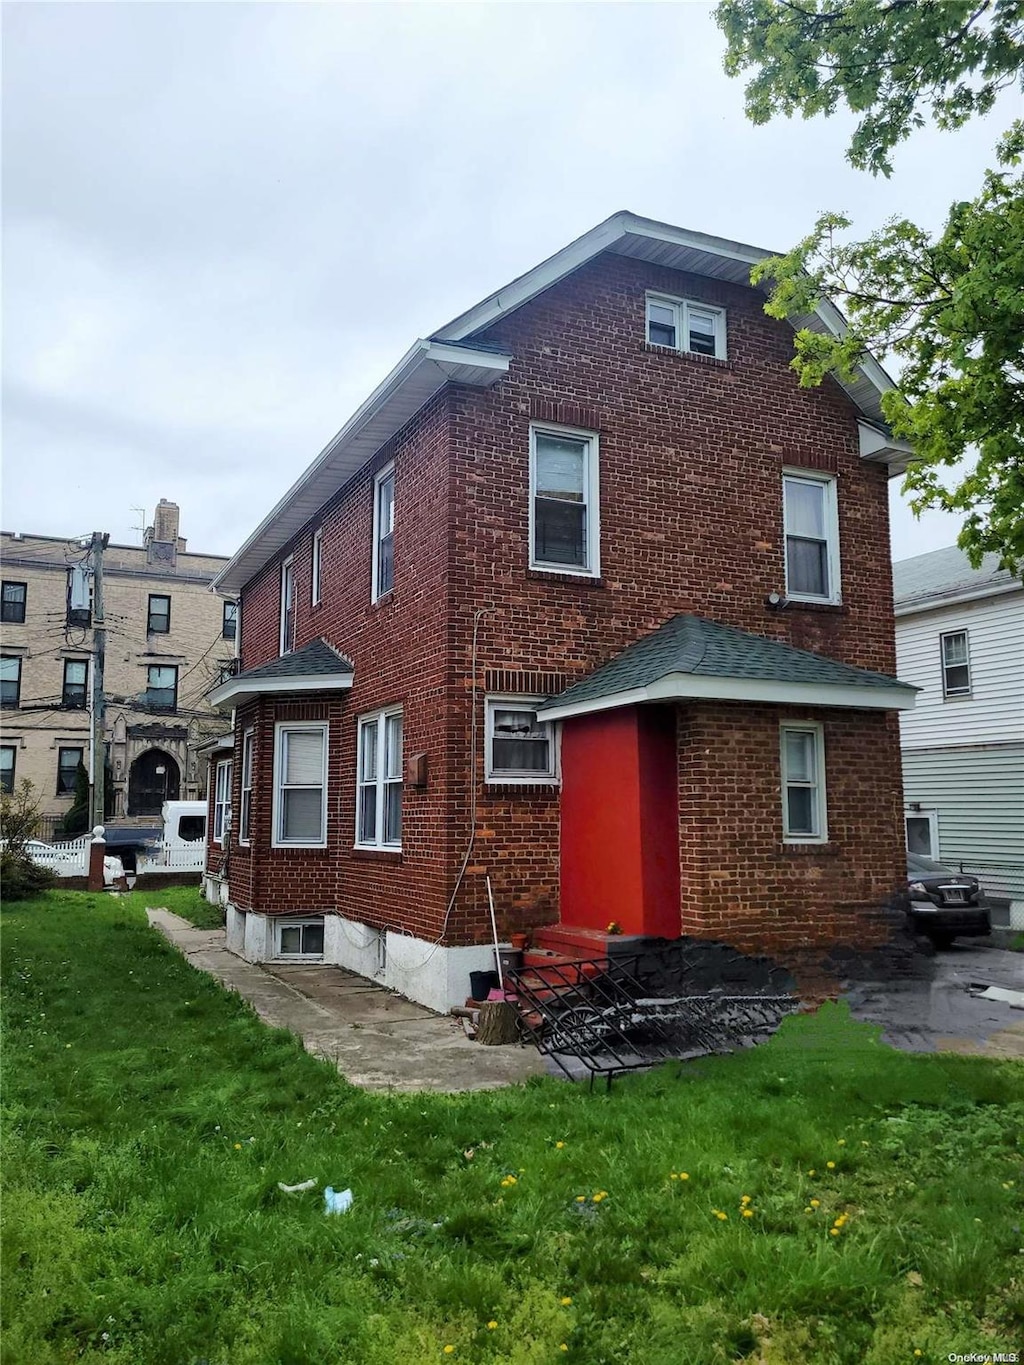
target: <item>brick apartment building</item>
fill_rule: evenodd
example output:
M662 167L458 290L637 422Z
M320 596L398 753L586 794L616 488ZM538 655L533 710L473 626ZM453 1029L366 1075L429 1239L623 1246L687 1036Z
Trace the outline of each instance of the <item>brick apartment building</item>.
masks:
M113 782L113 819L157 816L163 800L202 796L205 777L193 750L205 739L224 730L225 722L206 700L207 689L233 661L236 649L237 607L210 592L211 580L225 566L226 558L189 552L179 532L179 507L162 499L141 547L109 544L104 553L106 748ZM2 779L5 790L27 777L33 784L44 815L43 832L52 836L72 803L78 762L90 763L93 652L89 542L6 531L0 537L2 548Z
M913 690L896 681L886 481L910 456L886 431L879 400L892 381L868 358L853 383L801 390L791 369L792 329L766 316L748 272L765 251L619 213L411 349L217 576L218 589L241 597L241 671L211 692L211 701L234 712L233 751L221 754L212 865L227 904L229 945L250 958L340 962L441 1010L466 996L468 970L490 967L488 877L502 933L555 924L598 933L615 920L627 934L704 936L780 957L812 945L877 943L890 932L885 909L904 877L898 711L912 705ZM842 325L827 302L806 325Z

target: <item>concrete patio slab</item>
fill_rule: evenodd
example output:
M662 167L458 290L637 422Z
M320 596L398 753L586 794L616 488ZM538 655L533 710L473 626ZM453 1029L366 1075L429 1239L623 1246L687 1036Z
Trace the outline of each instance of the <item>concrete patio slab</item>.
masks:
M486 1089L523 1082L532 1076L549 1074L543 1059L532 1047L483 1047L466 1039L460 1021L438 1015L340 967L250 964L226 949L224 930L200 930L165 909L146 909L150 924L184 954L188 961L246 999L264 1023L294 1032L310 1054L329 1060L354 1085L373 1090L458 1092Z

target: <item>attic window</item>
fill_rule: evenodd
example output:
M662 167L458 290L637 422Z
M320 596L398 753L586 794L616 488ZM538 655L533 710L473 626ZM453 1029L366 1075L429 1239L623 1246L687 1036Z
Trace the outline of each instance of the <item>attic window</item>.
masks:
M666 296L648 295L646 303L647 340L650 344L720 359L726 359L726 319L724 310L695 302Z

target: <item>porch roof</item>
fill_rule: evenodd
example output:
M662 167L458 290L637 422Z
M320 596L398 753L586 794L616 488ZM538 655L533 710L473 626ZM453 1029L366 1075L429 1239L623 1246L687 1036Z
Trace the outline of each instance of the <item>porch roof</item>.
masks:
M554 720L637 703L676 700L722 700L867 709L911 709L918 689L890 676L868 671L690 614L680 614L629 647L559 695L546 701L537 709L544 718Z
M239 706L261 695L347 690L352 687L354 671L352 662L319 637L301 648L229 678L212 689L207 696L212 705L221 710Z

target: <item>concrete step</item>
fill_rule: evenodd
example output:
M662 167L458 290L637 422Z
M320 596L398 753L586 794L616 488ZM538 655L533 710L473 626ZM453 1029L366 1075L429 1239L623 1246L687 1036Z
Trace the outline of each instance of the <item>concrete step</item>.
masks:
M555 954L561 959L570 961L593 960L607 961L607 946L609 935L603 931L556 924L534 930L532 934L533 950L545 950Z

